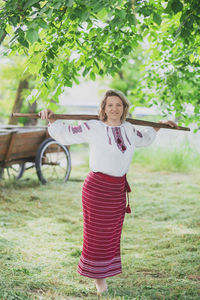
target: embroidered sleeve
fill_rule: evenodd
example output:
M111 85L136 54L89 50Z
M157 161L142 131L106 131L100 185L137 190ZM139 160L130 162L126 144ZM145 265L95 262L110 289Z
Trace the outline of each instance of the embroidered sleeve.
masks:
M132 126L133 132L133 140L136 148L137 147L144 147L148 146L152 144L156 137L156 131L151 127L146 127L145 129L139 130Z
M49 135L56 140L61 143L65 145L76 144L83 143L87 143L89 142L90 128L89 122L85 122L80 125L76 126L70 125L65 124L62 120L57 120L53 123L49 123L48 128Z

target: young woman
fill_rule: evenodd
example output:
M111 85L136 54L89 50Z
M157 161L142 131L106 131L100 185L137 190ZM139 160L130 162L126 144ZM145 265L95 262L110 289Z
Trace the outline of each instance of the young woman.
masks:
M150 127L143 130L136 130L134 126L125 120L128 113L129 104L123 93L113 90L108 90L105 95L100 105L99 120L90 120L78 126L66 125L60 120L54 121L50 119L53 112L48 109L42 111L38 114L43 119L49 119L49 125L48 130L51 137L65 145L76 144L85 142L89 143L90 153L90 171L84 182L82 190L83 222L83 247L77 271L84 276L95 279L96 286L98 295L107 290L106 278L121 273L120 241L125 212L130 212L129 201L126 208L126 192L130 192L130 188L126 179L126 175L134 153L135 147L142 147L150 145L154 140L159 129ZM159 121L162 123L178 128L178 126L172 121Z

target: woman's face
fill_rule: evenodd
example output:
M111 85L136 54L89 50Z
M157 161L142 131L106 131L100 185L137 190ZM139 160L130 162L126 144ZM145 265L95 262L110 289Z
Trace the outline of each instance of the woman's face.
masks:
M117 122L118 120L120 123L121 119L122 114L123 116L124 109L122 100L117 96L108 96L106 100L105 112L107 116L107 120L109 121L113 121Z

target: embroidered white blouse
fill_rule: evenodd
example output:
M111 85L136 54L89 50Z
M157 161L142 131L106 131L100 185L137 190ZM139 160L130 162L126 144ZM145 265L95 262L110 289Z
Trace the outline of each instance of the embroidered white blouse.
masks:
M136 130L134 126L130 123L125 121L119 126L110 126L99 120L91 120L84 122L77 126L67 125L60 120L56 120L55 122L49 123L48 130L50 136L59 142L65 145L84 143L88 143L90 149L89 162L90 170L94 172L100 172L114 176L122 176L127 173L129 166L131 162L135 147L144 147L150 145L154 140L156 136L156 132L152 127L148 127L142 130Z

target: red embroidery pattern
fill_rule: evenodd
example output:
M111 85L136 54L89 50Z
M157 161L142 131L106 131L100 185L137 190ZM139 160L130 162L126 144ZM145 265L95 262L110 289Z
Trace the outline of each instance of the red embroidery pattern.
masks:
M82 132L82 128L80 124L79 126L74 126L70 127L72 128L73 135L74 134Z
M117 127L113 127L115 128L112 128L112 130L114 137L116 143L121 152L123 153L125 152L127 148L125 144L121 133L121 129Z
M107 135L109 140L109 144L111 144L111 139L109 135L109 127L107 125Z
M85 121L84 124L89 131L90 129L90 127L89 126Z
M137 130L137 137L138 135L141 139L143 136L141 132Z
M130 146L131 144L131 143L129 139L128 138L127 133L126 135L126 130L124 128L126 138Z

